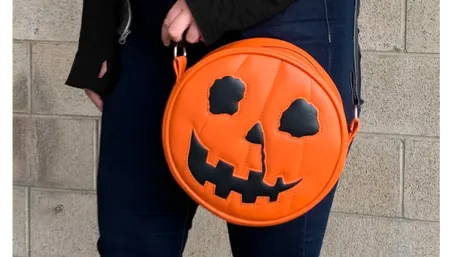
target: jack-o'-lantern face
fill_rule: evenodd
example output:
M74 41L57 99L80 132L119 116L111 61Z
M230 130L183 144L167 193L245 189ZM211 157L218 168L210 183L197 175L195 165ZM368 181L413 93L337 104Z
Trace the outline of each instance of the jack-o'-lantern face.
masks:
M264 182L264 177L267 170L264 132L261 125L261 121L259 119L249 130L244 132L238 140L243 140L260 147L260 151L256 151L256 157L260 164L260 169L249 168L247 180L234 176L235 165L230 164L221 157L215 166L207 162L207 158L210 151L198 138L197 132L194 129L191 136L191 142L188 157L188 166L194 178L203 186L208 182L212 183L215 187L215 194L221 198L226 199L232 191L240 194L243 203L254 203L258 197L268 197L271 203L276 201L280 193L293 187L299 183L302 178L299 178L295 181L288 183L284 183L283 178L279 176L273 185L269 185ZM303 99L299 98L294 100L286 110L284 110L279 118L279 124L278 131L286 134L297 139L307 136L314 135L319 131L319 126L317 118L317 110ZM213 115L224 115L233 116L238 112L240 103L245 94L245 84L239 79L229 76L216 80L210 89L208 105L208 111ZM223 138L226 125L220 122L219 136ZM237 119L242 119L241 114L229 121L235 123Z
M324 78L306 75L298 66L259 55L233 55L194 69L178 82L170 97L163 122L163 145L171 172L182 188L200 204L221 217L234 223L257 226L275 224L308 211L330 191L339 176L339 159L344 158L342 151L345 147L344 132L340 125L339 104L335 105L324 87L318 86Z

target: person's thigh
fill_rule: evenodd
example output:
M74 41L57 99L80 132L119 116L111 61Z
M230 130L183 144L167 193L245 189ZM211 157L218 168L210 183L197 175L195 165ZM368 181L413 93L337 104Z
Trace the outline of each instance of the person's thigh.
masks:
M292 43L302 48L315 58L329 74L337 86L344 104L347 122L351 121L354 115L353 93L351 85L351 78L354 74L355 68L355 61L354 50L356 46L356 39L354 38L355 0L299 0L281 14L243 33L242 37L246 38L260 36L279 38ZM319 257L336 188L336 185L329 194L316 206L304 215L287 223L275 226L258 228L239 226L228 224L229 236L234 257L315 257Z
M172 67L172 51L157 44L153 46L146 40L137 39L140 32L135 29L135 36L131 35L126 44L122 49L122 72L121 77L113 92L104 99L104 108L102 117L98 177L97 185L99 226L100 236L98 242L98 248L102 257L149 257L177 257L181 256L194 213L197 206L178 186L168 170L161 144L161 121L167 98L175 79Z

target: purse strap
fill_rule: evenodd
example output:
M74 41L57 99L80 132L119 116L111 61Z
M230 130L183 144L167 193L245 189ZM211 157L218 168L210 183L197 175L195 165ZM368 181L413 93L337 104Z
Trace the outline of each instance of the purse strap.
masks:
M186 49L183 45L182 50L182 55L178 55L179 45L175 45L174 48L174 60L173 64L177 82L186 70L187 64L187 54Z

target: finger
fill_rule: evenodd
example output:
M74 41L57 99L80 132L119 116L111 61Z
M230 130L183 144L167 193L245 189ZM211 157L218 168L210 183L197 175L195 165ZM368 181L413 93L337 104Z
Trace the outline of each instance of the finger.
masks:
M184 31L188 28L191 23L192 19L191 13L188 11L184 11L179 14L179 15L170 25L168 28L167 32L170 39L171 40L175 42L180 42L182 39L182 35Z
M104 61L102 64L98 77L98 78L102 78L107 71L107 61Z
M171 23L175 20L182 11L181 7L174 5L169 11L166 17L163 22L163 26L165 27L169 27Z
M161 32L161 37L162 41L165 46L169 46L170 44L170 39L167 29L168 31L168 28L163 26Z
M198 42L200 38L200 33L197 24L193 21L190 25L186 35L186 40L189 44L190 43L194 44Z
M103 103L103 102L100 96L93 91L89 89L85 89L85 92L89 98L95 105L100 111L102 111Z
M178 16L181 13L182 9L174 5L168 13L164 21L163 22L161 32L161 37L162 41L165 46L169 46L170 44L170 40L168 32L168 29L170 25Z

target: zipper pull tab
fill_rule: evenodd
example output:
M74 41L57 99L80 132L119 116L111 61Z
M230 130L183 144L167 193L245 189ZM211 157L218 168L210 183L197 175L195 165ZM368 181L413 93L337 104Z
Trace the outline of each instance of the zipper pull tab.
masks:
M119 44L124 45L126 42L126 40L128 36L131 32L130 30L125 30L120 37L118 41Z

